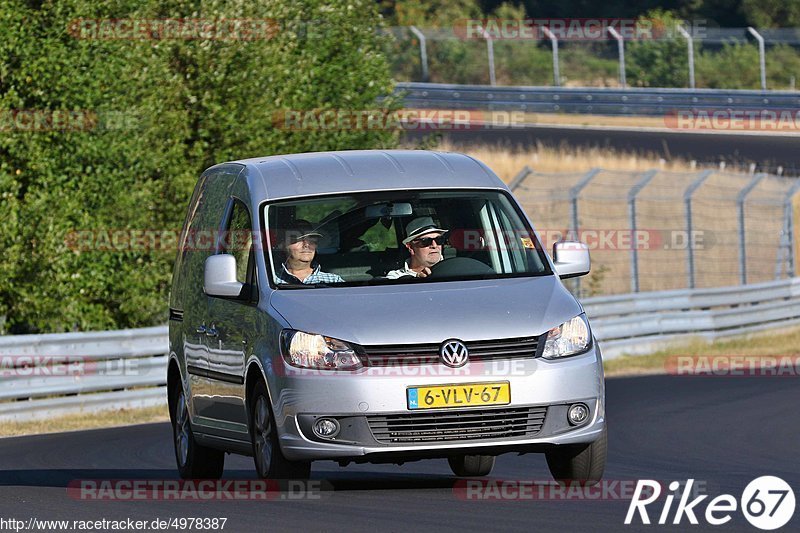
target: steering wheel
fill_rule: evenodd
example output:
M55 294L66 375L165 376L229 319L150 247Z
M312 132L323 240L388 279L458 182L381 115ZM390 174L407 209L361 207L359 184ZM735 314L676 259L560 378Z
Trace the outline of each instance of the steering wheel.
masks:
M430 277L434 278L441 277L464 276L477 276L495 273L491 267L480 261L469 257L454 257L443 260L431 267L431 273Z

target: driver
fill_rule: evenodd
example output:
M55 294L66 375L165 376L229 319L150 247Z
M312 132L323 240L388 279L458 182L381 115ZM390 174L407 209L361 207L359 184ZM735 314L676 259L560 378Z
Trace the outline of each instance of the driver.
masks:
M407 237L402 241L408 250L411 257L405 263L403 268L388 272L386 276L389 279L396 279L403 276L426 277L430 275L432 267L443 259L443 246L446 240L446 235L449 230L438 228L430 216L414 218L406 227Z

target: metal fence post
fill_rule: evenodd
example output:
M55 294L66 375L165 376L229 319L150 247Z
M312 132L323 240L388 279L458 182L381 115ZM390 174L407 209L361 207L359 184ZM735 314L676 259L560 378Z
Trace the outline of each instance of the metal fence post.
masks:
M624 88L626 87L626 80L624 46L624 39L614 28L609 26L608 31L617 41L618 45L619 63L619 76L621 87Z
M509 184L509 188L512 192L516 190L527 177L529 175L533 172L531 168L526 165L511 181Z
M750 34L758 41L759 51L760 70L761 84L761 90L767 90L766 83L765 58L765 42L762 36L752 27L748 27L747 29Z
M552 47L553 67L554 86L560 86L560 72L558 50L558 41L556 37L552 32L547 26L541 26L543 32L548 39L550 39Z
M788 223L787 227L788 247L789 256L788 261L788 269L787 274L790 278L795 276L797 267L795 263L795 244L794 240L795 230L795 219L793 201L794 196L800 191L800 179L797 179L787 193L785 200L785 210L788 211Z
M651 170L646 172L643 176L628 192L629 221L631 232L631 263L632 285L632 292L639 292L638 259L638 255L636 235L636 197L641 190L654 178L658 171L656 170Z
M783 208L783 219L779 245L776 255L775 268L775 274L774 279L779 280L784 267L786 265L787 275L790 276L789 272L792 270L790 254L792 255L790 234L792 233L791 226L791 204L784 203Z
M579 228L578 203L580 193L602 169L600 168L592 168L579 180L577 184L572 187L569 192L570 202L571 229L575 234L575 239L580 240L578 236ZM580 295L581 278L574 278L576 294Z
M427 55L426 38L420 30L414 26L410 26L409 28L412 33L419 39L420 43L420 56L422 68L422 81L426 82L429 81L428 60Z
M706 170L701 172L696 180L689 185L685 191L683 196L685 208L687 236L688 241L687 256L688 289L695 289L695 264L694 257L693 232L692 197L694 193L702 184L707 178L713 174L714 170Z
M494 54L493 41L489 33L485 28L481 28L481 31L485 40L487 44L487 52L488 56L489 68L490 85L495 86L496 84Z
M571 188L569 192L571 212L571 229L577 233L579 228L578 209L578 200L581 192L602 169L600 168L593 168L582 177L576 185Z
M684 29L682 25L678 25L677 28L678 32L687 40L688 50L688 57L689 79L689 87L693 89L695 88L695 74L694 61L693 40L691 35Z
M764 173L759 173L737 194L737 203L739 223L739 231L740 247L739 251L740 269L740 283L744 286L747 282L746 253L745 213L744 206L747 195L757 186L759 182L768 175Z

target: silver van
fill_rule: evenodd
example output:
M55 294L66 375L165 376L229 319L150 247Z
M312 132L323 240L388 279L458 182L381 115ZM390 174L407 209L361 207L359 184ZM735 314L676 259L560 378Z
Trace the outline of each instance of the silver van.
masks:
M258 475L265 478L306 478L314 461L399 463L426 458L446 458L457 476L487 476L500 453L544 453L554 478L592 484L603 476L607 446L602 358L582 307L559 280L589 273L589 249L577 242L555 243L551 260L528 219L504 183L484 164L464 154L401 150L313 153L255 158L216 165L203 173L193 193L179 243L170 297L168 395L178 469L183 478L220 478L226 452L253 455Z

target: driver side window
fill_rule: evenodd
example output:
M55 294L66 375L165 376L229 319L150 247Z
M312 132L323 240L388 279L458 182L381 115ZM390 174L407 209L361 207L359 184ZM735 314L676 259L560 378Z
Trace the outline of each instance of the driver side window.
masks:
M235 198L224 240L224 252L232 255L236 258L237 268L237 281L244 283L253 283L254 265L252 226L249 212L244 204Z

